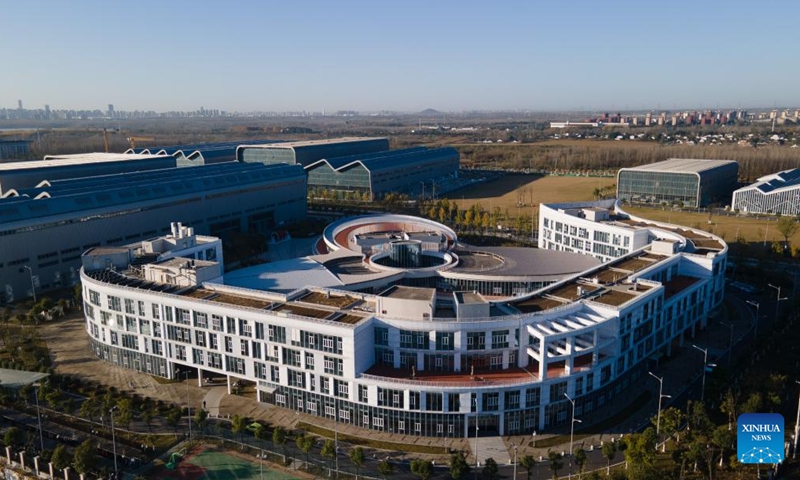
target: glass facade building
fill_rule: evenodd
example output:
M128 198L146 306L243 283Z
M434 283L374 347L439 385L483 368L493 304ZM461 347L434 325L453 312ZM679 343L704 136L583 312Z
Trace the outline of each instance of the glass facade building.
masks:
M726 203L737 184L738 164L732 161L673 159L635 168L624 168L619 171L617 181L617 197L633 203L658 204L674 205L693 208L703 207L715 202Z

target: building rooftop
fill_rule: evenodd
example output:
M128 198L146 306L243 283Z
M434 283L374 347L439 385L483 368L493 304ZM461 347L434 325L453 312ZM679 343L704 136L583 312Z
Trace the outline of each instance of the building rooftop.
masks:
M382 137L341 137L341 138L310 140L287 142L276 144L263 144L251 145L245 144L241 145L241 148L293 148L334 144L351 143L375 140L387 140Z
M783 188L794 187L800 185L800 169L790 169L773 174L760 177L756 182L748 186L742 188L736 191L742 191L756 188L763 193L769 193Z
M624 168L619 171L628 171L632 170L639 171L669 172L690 173L698 173L717 168L733 164L737 164L737 162L732 160L717 160L695 159L685 159L673 158L667 160L650 164L633 167Z
M457 249L455 253L459 256L459 263L452 271L492 276L519 276L540 278L544 281L549 281L585 271L601 264L599 260L592 256L569 252L533 248L511 247L470 247Z
M432 301L435 295L435 289L431 288L423 288L400 286L392 286L380 294L381 297L404 299L409 300L430 300Z
M464 292L455 292L456 299L459 304L469 305L470 304L483 304L487 303L483 296L476 292L470 292L466 291Z
M169 155L163 154L158 155L154 154L114 153L88 153L84 154L64 155L51 155L47 156L42 160L37 160L16 162L0 163L0 172L61 167L66 167L76 165L95 164L130 161L136 161L156 159L171 158Z

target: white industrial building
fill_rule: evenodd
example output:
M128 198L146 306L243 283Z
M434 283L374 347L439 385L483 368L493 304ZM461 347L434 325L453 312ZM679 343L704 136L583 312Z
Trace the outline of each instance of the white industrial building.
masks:
M617 220L646 230L648 242L605 264L592 266L526 295L494 301L470 289L449 290L436 286L409 286L432 271L452 272L461 259L447 247L458 240L442 230L444 237L415 254L409 239L387 237L386 247L369 246L378 254L360 256L362 269L357 269L345 247L362 235L377 236L373 223L343 221L320 242L331 248L329 260L303 274L306 286L297 286L291 272L266 269L256 276L263 288L230 285L218 278L220 259L174 257L143 262L135 246L115 259L92 249L84 255L81 276L87 328L93 351L109 363L165 377L174 377L176 370L197 369L199 382L205 376L227 377L229 388L235 381L254 383L260 401L370 429L412 435L463 437L478 430L481 435L520 435L568 424L571 406L564 393L575 399L575 413L587 422L646 375L649 360L668 354L695 335L722 301L727 247L723 240L706 232L651 222L625 214L617 204L612 211ZM393 218L395 224L423 225L429 221ZM323 288L312 283L319 278L342 283ZM336 257L350 258L345 274L336 263ZM274 277L287 288L271 292ZM419 256L440 259L433 267ZM609 209L604 202L594 208ZM566 255L545 250L543 254Z
M731 209L744 213L755 214L776 214L792 216L800 215L800 169L791 169L758 178L756 182L750 185L734 191L731 204Z

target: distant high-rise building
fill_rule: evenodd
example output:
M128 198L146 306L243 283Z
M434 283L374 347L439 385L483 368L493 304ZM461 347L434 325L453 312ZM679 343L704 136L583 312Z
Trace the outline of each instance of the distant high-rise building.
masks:
M115 112L114 105L112 104L108 104L108 117L114 117Z
M45 107L45 115L47 119L50 119L51 113L50 106L46 104Z
M23 109L23 104L22 100L18 100L18 109L21 110Z

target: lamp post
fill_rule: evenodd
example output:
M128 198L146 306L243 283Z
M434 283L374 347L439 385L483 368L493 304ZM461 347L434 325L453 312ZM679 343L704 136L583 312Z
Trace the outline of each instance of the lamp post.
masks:
M663 395L663 377L659 377L652 373L648 371L648 374L655 378L655 379L659 381L659 395L657 417L657 432L656 430L657 442L660 440L660 419L662 407L662 398L673 398L669 395Z
M704 401L704 397L705 381L706 374L707 358L708 350L697 346L693 344L692 346L699 351L703 352L704 356L703 368L702 377L701 398L701 402Z
M775 286L771 284L767 285L777 291L776 302L775 318L775 322L777 322L778 315L779 311L779 302L782 301L788 300L788 297L781 297L781 286Z
M728 367L732 366L731 365L732 359L731 357L732 353L732 349L733 335L734 327L732 323L720 322L721 325L726 326L730 329L729 345L728 352Z
M118 410L116 405L109 410L111 424L112 438L113 454L114 460L114 464L115 480L119 479L118 469L116 449L115 434L115 430L113 416L115 410Z
M38 399L38 393L41 386L38 382L34 384L35 388L35 397L37 413L38 427L39 431L40 443L40 452L44 451L43 440L42 429L41 418Z
M754 339L757 339L760 314L760 306L759 302L749 301L750 300L746 301L747 304L755 306L757 310L756 315L755 327L754 334Z
M191 444L191 436L192 438L191 426L192 420L190 407L189 386L188 378L190 371L184 372L186 384L187 407L188 425L188 438L190 446Z
M569 469L568 478L571 478L572 461L573 453L574 423L582 423L581 420L575 419L575 402L565 391L564 395L572 404L571 424L570 439L569 462Z
M475 477L477 480L477 471L479 466L478 447L478 443L479 421L479 417L480 416L476 415L475 420L475 450L474 448L475 458L476 464Z
M34 303L36 303L36 296L34 278L31 267L27 266L29 265L24 265L23 268L27 270L28 270L30 278L32 290L32 294Z
M513 479L516 480L517 476L517 452L518 448L516 444L513 444L514 453L513 468Z
M798 395L798 408L795 426L794 439L793 459L797 457L798 439L798 434L800 434L800 392ZM795 382L800 385L800 380Z

